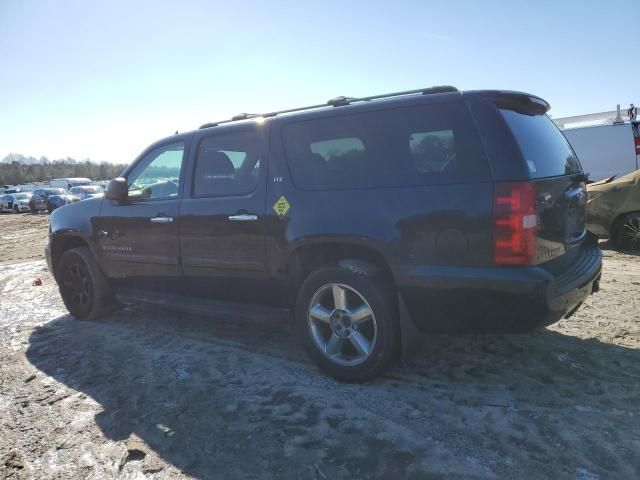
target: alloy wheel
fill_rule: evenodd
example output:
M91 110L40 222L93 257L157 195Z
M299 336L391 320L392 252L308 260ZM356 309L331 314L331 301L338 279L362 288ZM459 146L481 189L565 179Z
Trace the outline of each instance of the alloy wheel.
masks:
M363 296L353 288L343 284L332 283L323 286L313 295L308 308L308 328L315 345L325 357L334 363L343 366L353 366L361 364L369 358L374 349L377 338L377 325L374 313L369 304Z
M640 245L640 215L633 215L628 217L625 223L624 223L622 231L623 239L629 246L633 248Z
M65 298L70 305L74 309L84 310L90 308L91 296L92 292L90 282L90 278L86 268L81 262L71 262L65 271L63 277L62 286Z

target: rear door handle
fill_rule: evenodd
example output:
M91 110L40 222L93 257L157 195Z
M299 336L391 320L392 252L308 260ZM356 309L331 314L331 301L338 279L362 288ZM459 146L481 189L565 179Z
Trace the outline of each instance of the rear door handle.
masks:
M153 223L169 223L173 222L173 218L172 217L164 216L160 216L158 217L153 217L149 220Z
M237 215L232 215L227 218L231 221L257 221L258 218L257 215L251 214L235 214Z

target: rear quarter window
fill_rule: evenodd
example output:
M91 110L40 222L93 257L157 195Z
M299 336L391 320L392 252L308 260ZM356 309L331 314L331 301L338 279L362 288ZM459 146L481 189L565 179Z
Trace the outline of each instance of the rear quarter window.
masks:
M515 138L526 163L526 166L531 178L540 178L573 174L582 172L581 166L569 143L564 136L551 120L545 115L535 114L528 114L506 109L498 109Z
M478 134L466 106L461 102L432 104L334 116L289 123L283 126L282 137L286 156L293 181L297 188L310 190L388 187L397 186L490 182L490 173Z

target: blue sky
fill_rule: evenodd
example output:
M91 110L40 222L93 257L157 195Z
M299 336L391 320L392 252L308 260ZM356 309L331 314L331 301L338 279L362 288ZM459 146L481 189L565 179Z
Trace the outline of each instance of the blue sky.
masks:
M527 91L541 96L552 104L551 114L556 117L615 109L616 104L640 103L637 86L640 73L637 25L640 21L640 0L580 1L470 1L271 1L94 1L0 0L0 159L10 152L36 156L88 158L129 163L146 145L177 130L190 130L207 121L226 118L240 112L258 112L322 102L338 95L358 96L451 83L461 89L500 88Z

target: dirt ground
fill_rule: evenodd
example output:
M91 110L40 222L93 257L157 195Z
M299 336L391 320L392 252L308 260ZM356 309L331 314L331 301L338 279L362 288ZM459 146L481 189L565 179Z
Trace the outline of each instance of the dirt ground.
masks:
M0 214L0 243L2 247L0 250L0 265L22 261L39 259L43 258L43 252L44 246L47 240L47 232L49 215L44 213L35 215L28 213L20 214Z
M18 246L15 254L3 249L0 263L0 478L93 479L272 478L295 479L377 478L514 478L595 479L640 478L640 257L606 249L602 291L591 297L575 316L546 329L525 335L432 336L426 339L419 355L368 385L344 385L323 376L298 350L287 315L250 309L233 314L213 312L209 319L130 304L99 322L78 322L66 314L52 279L39 257L46 232L46 217L0 215L0 238ZM43 286L31 285L40 276Z

